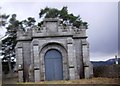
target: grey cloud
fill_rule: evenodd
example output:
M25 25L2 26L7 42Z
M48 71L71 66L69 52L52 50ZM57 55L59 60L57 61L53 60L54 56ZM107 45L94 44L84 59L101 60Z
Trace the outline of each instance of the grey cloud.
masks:
M59 2L51 3L53 2L48 3L42 2L43 3L32 1L34 2L22 2L14 3L16 2L9 3L3 4L5 5L0 4L1 6L4 10L4 12L9 13L15 13L18 15L18 19L24 19L30 16L35 16L35 17L39 22L38 15L39 11L42 7L43 8L47 6L50 7L54 7L60 9L64 6L68 6L68 9L70 13L74 13L76 15L80 15L83 21L87 21L89 24L89 29L87 30L88 40L90 44L90 51L91 55L90 56L95 58L101 56L101 58L104 56L111 55L117 52L118 50L118 9L118 3L116 2L68 2L62 3L64 2Z

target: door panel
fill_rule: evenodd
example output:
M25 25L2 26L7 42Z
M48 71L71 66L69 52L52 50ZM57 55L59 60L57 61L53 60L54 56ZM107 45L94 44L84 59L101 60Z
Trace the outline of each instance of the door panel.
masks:
M45 72L46 76L46 80L54 80L54 70L53 72L54 68L53 61L52 59L46 59L45 62L45 67L46 65L45 70L46 74Z
M63 78L63 69L62 60L62 56L60 52L56 50L50 50L46 53L45 58L45 74L46 80L62 80Z
M63 78L63 71L61 71L62 69L62 63L61 59L55 59L54 63L55 65L54 64L55 72L55 80L62 80ZM59 76L58 77L58 75L59 75Z

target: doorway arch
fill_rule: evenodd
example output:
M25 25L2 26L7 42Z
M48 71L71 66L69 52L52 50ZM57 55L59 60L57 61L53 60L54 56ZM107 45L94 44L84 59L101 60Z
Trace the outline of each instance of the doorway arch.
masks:
M46 73L45 68L45 57L46 53L50 50L57 50L62 56L62 60L63 70L62 68L63 72L62 70L63 76L63 80L68 80L69 78L68 64L67 52L65 47L58 43L47 43L41 47L40 50L39 56L40 58L40 65L39 63L40 67L40 80L42 81L46 80L46 78L45 71Z
M45 55L45 76L46 80L62 80L63 78L63 70L62 57L61 53L57 50L55 49L51 49L47 51Z

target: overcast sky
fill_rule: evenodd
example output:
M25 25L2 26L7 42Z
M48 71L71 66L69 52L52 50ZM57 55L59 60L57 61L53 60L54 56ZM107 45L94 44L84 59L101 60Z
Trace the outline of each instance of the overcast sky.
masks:
M39 1L34 2L34 0L31 0L31 2L26 1L25 3L24 1L20 2L21 1L17 2L8 0L6 0L11 2L5 2L2 0L0 2L0 7L2 7L2 10L1 8L0 13L13 14L13 13L17 14L17 19L19 20L23 20L29 17L35 17L36 20L39 21L39 13L40 9L44 8L47 6L49 7L61 9L63 6L67 6L68 8L69 13L72 13L76 15L80 15L83 21L87 21L89 25L89 29L87 31L88 39L87 39L90 45L90 60L98 61L105 60L112 58L118 53L118 2L82 2L78 1L72 2L60 2L56 1L50 2L37 2ZM3 31L0 30L0 35L2 35L5 30Z

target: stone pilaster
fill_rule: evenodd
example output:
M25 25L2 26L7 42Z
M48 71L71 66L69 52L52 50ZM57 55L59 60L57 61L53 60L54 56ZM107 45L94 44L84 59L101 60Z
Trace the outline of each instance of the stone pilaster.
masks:
M84 41L82 47L83 56L84 70L84 77L86 78L90 78L90 63L89 54L88 45L87 41Z
M17 56L18 68L18 72L19 82L23 82L23 49L22 48L18 48L17 51Z
M75 51L74 53L73 39L72 38L68 38L67 41L68 45L67 43L68 49L68 58L69 72L69 79L71 80L75 79L75 55L74 57L75 53L74 55Z
M39 58L39 54L38 45L33 45L33 50L34 54L33 52L34 60L34 76L35 82L39 82L40 80L40 65L39 61L40 63Z
M75 48L76 62L76 79L84 78L82 77L83 75L83 59L81 53L82 55L82 46L81 45L82 43L80 39L74 39L74 43L75 45L74 44Z

